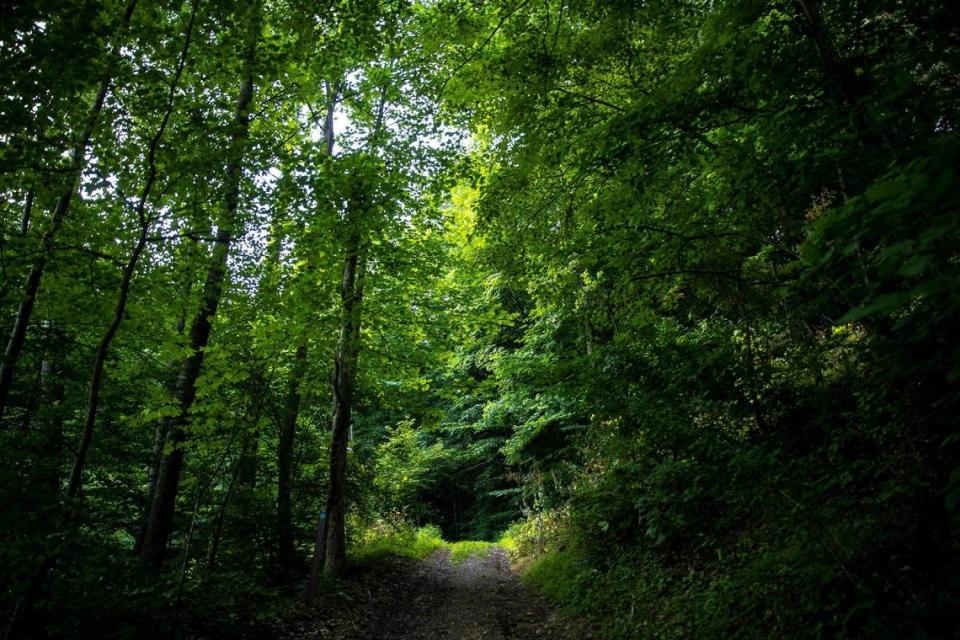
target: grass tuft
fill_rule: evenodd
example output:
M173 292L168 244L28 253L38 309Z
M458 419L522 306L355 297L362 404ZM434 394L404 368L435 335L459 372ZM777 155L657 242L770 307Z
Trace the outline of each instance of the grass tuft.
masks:
M450 550L450 559L453 564L459 564L473 557L485 557L493 546L493 543L480 541L461 541L453 543L445 543L445 547Z
M372 562L387 556L400 556L418 560L423 559L447 544L442 538L439 528L431 525L417 529L409 528L393 528L385 527L369 529L365 531L353 550L351 554L354 561L361 563Z
M438 527L432 525L418 528L390 526L383 525L367 528L356 542L351 552L352 561L363 564L370 563L391 555L421 560L441 549L449 551L451 563L458 564L475 557L485 557L495 544L483 541L468 541L448 542L444 540Z

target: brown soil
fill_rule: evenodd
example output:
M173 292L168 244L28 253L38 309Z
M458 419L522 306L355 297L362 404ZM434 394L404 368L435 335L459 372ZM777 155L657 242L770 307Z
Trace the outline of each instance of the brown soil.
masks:
M581 625L562 617L550 608L542 598L526 589L511 570L505 552L495 546L486 556L470 558L458 564L451 563L447 552L440 551L421 562L392 557L379 566L355 576L345 584L345 590L328 595L318 607L318 614L292 623L284 635L291 640L336 638L342 640L584 640L594 637Z

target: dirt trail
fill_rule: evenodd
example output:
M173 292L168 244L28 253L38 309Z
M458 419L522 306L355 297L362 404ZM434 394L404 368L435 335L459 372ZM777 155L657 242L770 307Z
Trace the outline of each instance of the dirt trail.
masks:
M494 546L486 556L470 558L458 564L450 562L448 553L441 550L420 563L397 558L355 583L355 588L331 621L306 623L292 636L299 639L335 637L346 640L587 640L592 636L582 627L562 618L539 597L524 588L510 568L504 551Z

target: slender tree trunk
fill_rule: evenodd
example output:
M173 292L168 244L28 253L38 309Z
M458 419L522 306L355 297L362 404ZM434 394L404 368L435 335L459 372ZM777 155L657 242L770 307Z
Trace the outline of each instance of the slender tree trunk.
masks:
M40 391L42 385L43 373L43 362L36 368L36 373L32 387L35 391L31 394L20 423L20 432L24 434L28 433L35 414L39 406L42 393Z
M291 488L293 472L293 459L297 420L301 401L300 387L307 367L307 347L305 343L301 343L297 350L289 377L286 401L279 437L278 454L278 534L279 566L282 573L290 575L295 567L296 561L295 545L292 521L292 503Z
M156 425L153 445L151 451L151 457L148 469L147 486L147 492L142 520L134 548L137 553L141 552L146 533L150 511L156 491L157 479L167 437L167 421L161 421ZM171 392L176 391L172 388Z
M162 566L168 541L173 528L173 519L184 455L183 444L186 438L185 428L188 423L196 392L196 382L201 371L204 351L209 341L212 323L222 295L226 274L229 251L235 230L240 191L242 160L249 130L250 110L254 89L253 64L260 27L259 6L256 5L245 45L243 75L236 105L225 173L226 194L224 215L218 229L199 309L191 324L190 339L191 355L183 361L177 381L175 397L179 406L179 414L169 420L167 431L170 450L164 454L159 467L156 490L150 509L141 555L150 568L158 574Z
M155 496L159 471L168 435L168 420L159 420L155 427L155 433L147 475L147 493L142 521L134 547L135 552L139 554L141 552L147 529L151 507ZM178 363L174 360L170 360L169 365L171 380L168 384L169 393L173 396L176 392L176 381L179 370ZM180 314L176 327L176 333L178 337L182 337L186 326L185 312ZM183 299L189 299L194 284L188 278L183 288Z
M346 477L347 453L352 415L355 368L358 358L362 294L361 282L364 269L363 246L363 236L358 218L363 205L354 198L350 205L347 222L348 234L345 250L345 259L341 289L341 316L334 377L334 410L332 422L332 438L330 456L330 480L327 498L324 565L325 572L332 575L342 575L346 562L345 524L346 504Z
M63 402L65 398L64 377L65 344L66 336L52 321L47 320L43 322L46 343L45 354L41 364L40 387L41 406L37 416L42 435L41 444L37 453L38 485L48 491L49 498L36 506L46 512L42 520L45 528L54 526L58 517L59 497L61 478L61 463L60 456L63 450L64 436Z
M846 112L852 127L863 140L862 145L866 148L878 145L892 152L891 144L884 135L871 131L870 122L862 100L866 92L868 79L864 76L858 76L849 62L843 56L824 19L820 0L793 0L794 8L800 19L801 26L805 34L814 45L820 55L822 71L827 80L827 91Z
M228 444L219 465L210 475L208 480L202 484L198 483L194 504L190 517L190 523L184 538L179 574L177 584L177 596L175 604L175 627L181 628L182 607L187 568L189 564L189 557L194 535L196 531L197 523L204 497L223 468L230 453L231 446Z
M293 457L297 415L300 402L298 365L300 353L298 348L288 379L287 390L283 408L277 418L279 438L276 454L278 471L276 504L277 508L275 563L279 577L284 581L292 577L296 557L292 518L292 502L291 487L293 472ZM281 251L285 235L283 230L284 214L282 208L276 208L269 232L263 267L263 274L258 285L257 298L260 303L269 306L278 304L280 293ZM266 363L258 363L254 376L256 388L265 388L267 375ZM255 468L247 474L255 476Z
M366 234L364 229L368 222L362 219L366 209L366 187L362 176L357 176L352 183L344 227L346 233L343 274L341 285L341 316L337 350L334 363L332 436L330 456L330 475L325 516L318 525L318 532L323 534L323 545L317 545L314 566L319 566L319 558L323 558L324 571L331 575L342 575L346 564L346 537L345 533L347 452L351 434L355 369L359 355L363 283L366 267L365 244ZM387 88L385 84L381 91L375 124L367 142L369 147L378 144L382 128L386 104ZM317 577L312 575L307 599L312 601ZM332 131L332 112L328 112L329 131ZM327 140L331 151L333 141L331 136Z
M135 209L139 221L140 229L136 244L122 272L122 278L112 319L98 345L90 380L88 405L83 428L66 494L68 504L72 502L81 488L83 468L92 438L99 405L99 398L104 369L110 346L123 320L131 286L138 263L147 243L151 222L146 213L146 207L158 175L156 159L157 152L173 111L177 89L187 60L197 8L199 0L193 0L182 47L174 75L170 82L165 110L160 123L148 146L146 175L143 187Z
M35 193L33 188L30 188L27 193L21 217L20 228L19 233L20 237L26 237L29 230L30 220L31 220Z
M64 368L65 336L49 321L44 321L45 354L40 364L37 385L39 391L29 413L36 413L37 422L42 430L40 447L36 453L38 459L34 470L34 482L43 492L34 505L38 516L38 525L43 529L56 530L65 523L59 501L61 476L60 455L63 449L63 411L62 404L65 397L63 379ZM20 629L43 625L43 621L33 618L33 608L42 593L47 579L55 567L59 555L41 547L39 563L22 598L15 606L4 635L4 639L15 637ZM24 423L24 431L30 427L29 421Z
M163 430L171 450L163 452L158 469L155 490L149 513L141 554L145 561L158 573L163 561L168 538L172 530L172 524L184 453L182 447L186 435L183 429L188 422L196 391L196 383L202 367L203 351L209 341L211 326L222 292L229 246L231 239L229 230L222 226L218 233L212 261L206 281L200 310L193 320L190 335L191 355L183 361L176 383L175 396L179 409L178 415L166 421Z
M35 192L33 186L27 191L21 215L19 230L16 236L21 241L27 237L30 225L34 203ZM5 277L0 285L0 299L6 299L8 291L12 288L13 283L9 278ZM0 230L0 244L6 244L7 239L3 235L2 230ZM30 410L28 407L28 414Z
M293 539L291 499L292 457L295 440L295 429L301 401L301 388L308 364L308 346L305 338L301 338L288 379L288 390L278 452L278 533L281 569L288 571L292 568L294 546ZM335 144L334 117L341 84L326 82L327 102L324 125L324 136L327 156L333 156ZM311 568L311 578L316 573Z
M312 558L309 578L305 596L306 603L311 606L315 598L318 586L319 578L323 568L322 566L325 555L326 529L326 512L319 514L316 531L314 553Z
M795 9L802 21L803 28L807 35L813 42L821 56L827 75L836 81L844 81L848 79L841 54L836 44L825 27L821 10L819 0L793 0Z
M211 543L206 562L204 574L204 580L208 580L216 566L224 525L227 510L236 484L241 474L243 463L248 447L248 439L245 438L241 451L236 463L222 501L218 510L214 528L211 537Z
M53 251L54 241L68 213L72 199L79 186L88 148L112 82L114 70L119 57L122 37L118 39L111 52L107 70L101 81L93 104L89 112L84 126L71 153L73 168L69 175L69 183L61 193L52 214L49 227L42 236L38 253L26 279L16 317L0 365L0 419L2 419L12 385L16 366L25 343L27 330L46 265ZM123 17L122 32L128 27L138 0L130 0Z
M260 398L255 400L251 400L251 405L255 408L251 411L253 428L249 435L249 441L242 452L238 463L239 467L238 481L241 487L255 487L257 476L260 433L259 424L261 417L264 399ZM260 384L254 384L255 389L262 388L263 382L260 377ZM258 379L255 374L254 380Z

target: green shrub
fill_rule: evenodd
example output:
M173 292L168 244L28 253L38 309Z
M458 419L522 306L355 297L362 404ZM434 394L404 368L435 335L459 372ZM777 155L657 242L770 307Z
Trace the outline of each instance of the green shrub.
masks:
M404 525L397 526L381 521L367 528L360 534L351 553L352 560L362 563L375 561L391 555L400 556L415 559L423 559L446 544L442 539L439 528L432 526L416 528Z

